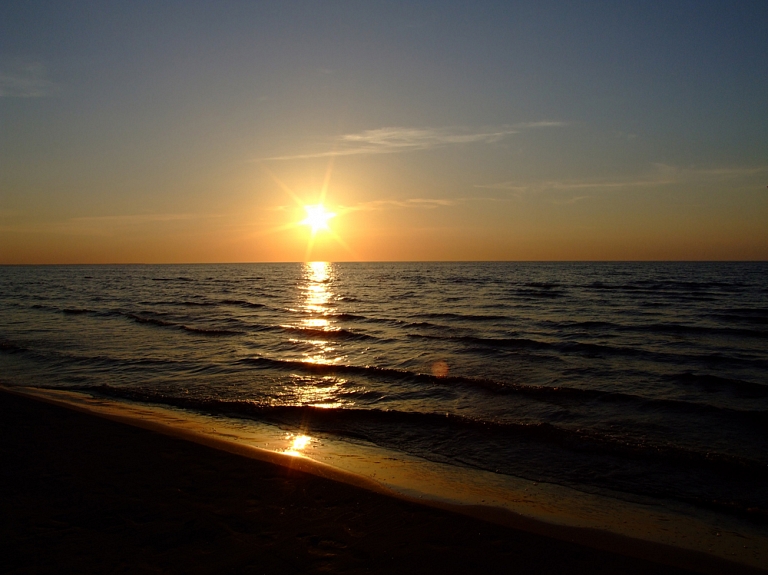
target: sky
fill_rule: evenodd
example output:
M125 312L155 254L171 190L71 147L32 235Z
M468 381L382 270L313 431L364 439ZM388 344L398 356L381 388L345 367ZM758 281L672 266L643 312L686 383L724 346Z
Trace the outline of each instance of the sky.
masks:
M767 260L768 248L768 1L727 1L423 2L355 1L48 1L0 3L0 263L157 263L293 261L564 260ZM333 215L326 229L305 225L306 207L321 204Z

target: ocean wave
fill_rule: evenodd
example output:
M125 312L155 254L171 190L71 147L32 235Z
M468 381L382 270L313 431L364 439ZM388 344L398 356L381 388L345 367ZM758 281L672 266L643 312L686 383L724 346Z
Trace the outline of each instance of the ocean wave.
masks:
M702 353L694 354L689 351L677 353L670 351L660 351L624 346L614 346L603 344L562 340L550 342L521 337L495 338L460 335L417 334L409 333L407 337L415 339L431 339L490 348L532 350L551 352L555 354L579 354L590 358L603 357L634 357L654 361L660 361L677 364L692 361L703 362L709 364L727 364L748 366L760 369L768 369L768 362L759 357L749 357L730 355L719 353Z
M218 303L210 301L199 301L177 300L168 300L164 301L143 301L139 302L139 305L156 306L168 306L191 307L215 307Z
M748 286L744 284L733 282L709 281L704 282L668 280L664 281L654 280L638 280L628 283L610 283L602 281L596 281L583 285L584 288L599 290L638 291L652 293L666 291L692 291L710 290L715 288L720 289L726 289L730 291L741 289Z
M190 333L208 336L228 336L243 335L245 332L234 330L221 329L211 328L205 328L183 325L179 325L180 329Z
M332 329L324 329L286 325L282 325L278 328L287 333L312 338L327 340L373 340L378 338L369 335L340 328Z
M23 352L28 350L28 348L15 343L4 339L0 339L0 352L15 353Z
M645 439L612 434L595 429L571 429L549 423L513 423L479 420L456 414L376 409L342 408L331 409L302 405L277 405L246 400L228 400L212 397L192 397L146 390L101 386L87 388L72 387L93 394L128 400L165 405L223 416L258 420L302 430L306 433L327 433L342 437L368 441L424 455L441 456L445 460L487 469L499 464L496 460L476 459L471 453L491 453L507 445L512 451L523 444L527 452L539 448L539 453L560 453L567 459L577 458L582 467L594 457L596 462L612 461L617 475L620 469L663 469L666 479L660 479L649 472L647 491L657 496L666 496L760 520L768 520L768 507L748 500L710 496L706 489L681 489L677 483L680 475L695 477L705 474L723 482L748 480L751 487L768 481L768 464L745 457L713 451L700 451L672 443L654 443ZM610 476L580 475L576 473L573 477L591 478L598 484L613 488L621 487L623 479L614 485ZM465 452L469 445L473 452Z
M219 303L226 305L238 306L246 308L262 308L266 306L264 304L256 303L245 300L239 299L224 299Z
M494 322L499 321L506 321L510 319L509 316L504 315L468 314L445 312L433 312L431 313L425 313L417 314L416 317L432 319L450 319L462 321Z
M631 324L597 321L589 321L575 322L564 321L560 322L549 322L553 327L565 330L575 329L617 331L624 332L653 333L664 334L664 333L679 334L724 336L738 336L758 338L768 338L768 331L744 328L717 326L707 326L673 323Z
M518 288L510 291L510 295L530 299L539 299L543 298L547 299L551 299L563 297L567 294L565 291L558 289L546 289L524 288Z
M96 313L91 310L82 308L62 308L61 312L68 315L79 315L83 314Z
M32 304L30 307L31 309L51 311L61 312L62 308L55 306L48 305L44 304Z
M768 398L768 385L735 379L722 377L709 374L696 374L689 372L669 375L666 379L679 383L687 385L694 385L708 391L714 391L716 392L727 391L740 397L749 398Z
M734 309L717 310L709 312L706 316L719 321L731 323L736 322L747 324L764 325L768 325L768 309L762 308L738 308Z
M187 276L179 276L174 278L147 278L152 281L163 282L192 282L196 280Z
M223 329L217 328L192 326L155 317L149 317L128 312L119 314L140 324L171 328L199 335L212 336L228 336L243 335L245 332L239 330Z
M425 373L374 366L360 366L344 364L322 364L299 361L281 360L262 357L251 357L238 360L241 364L279 371L326 375L357 375L367 379L406 383L419 383L434 386L460 386L500 395L516 395L566 406L587 402L620 403L631 405L633 409L651 409L678 414L694 414L716 416L752 423L768 431L768 412L761 410L739 410L707 404L673 399L650 398L626 393L561 386L545 386L527 385L496 381L492 379L458 376L437 376Z
M377 321L377 318L371 318L362 315L350 313L330 313L329 316L341 321Z
M114 315L121 315L138 323L141 324L153 325L161 327L179 327L178 323L153 317L149 317L129 312L125 313L118 312Z
M262 419L278 419L282 422L305 426L308 421L317 422L351 421L386 422L394 428L406 423L473 429L496 435L515 436L526 436L550 443L579 445L583 447L589 444L603 451L637 454L653 459L660 458L676 461L682 460L696 462L704 466L725 466L733 469L754 471L765 475L768 481L768 464L742 457L711 451L701 452L669 443L665 444L653 443L643 438L635 439L622 435L616 435L592 429L570 429L546 422L534 423L516 423L482 420L457 414L381 409L340 408L332 409L303 405L276 405L265 402L216 398L180 396L137 388L121 388L105 385L95 387L77 387L81 391L152 403L159 403L228 415L255 415Z

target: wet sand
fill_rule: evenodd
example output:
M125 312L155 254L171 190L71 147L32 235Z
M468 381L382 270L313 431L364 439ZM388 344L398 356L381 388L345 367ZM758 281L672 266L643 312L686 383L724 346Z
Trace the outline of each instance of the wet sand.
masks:
M694 563L689 571L507 527L394 498L271 463L255 460L0 391L0 542L0 573L488 573L649 573L670 574L709 571ZM722 563L715 572L749 573L757 571Z

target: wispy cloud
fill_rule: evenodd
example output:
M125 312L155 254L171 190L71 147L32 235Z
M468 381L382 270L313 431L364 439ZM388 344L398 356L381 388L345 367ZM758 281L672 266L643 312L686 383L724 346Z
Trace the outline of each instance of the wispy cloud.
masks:
M398 209L430 209L455 206L471 200L475 200L478 198L412 198L400 199L392 198L388 199L373 200L350 205L343 205L333 206L333 210L339 214L343 214L361 211L373 211L393 208ZM288 204L269 207L264 209L272 211L288 211L296 207Z
M544 121L528 122L516 124L515 127L522 129L542 128L555 127L563 127L568 125L568 122L554 121L550 121L546 120Z
M365 211L381 209L389 207L400 208L425 208L430 209L440 207L454 206L464 202L465 198L413 198L409 199L395 199L375 200L358 204L345 208L345 211Z
M212 217L185 213L181 214L144 214L122 215L96 216L91 216L70 218L68 222L74 224L114 224L118 225L129 224L139 224L148 223L198 219L202 217Z
M582 201L591 199L594 196L588 195L580 195L582 196L577 196L566 198L560 198L552 199L551 203L558 205L572 205Z
M161 223L190 221L218 217L217 215L183 214L132 214L130 215L118 215L74 217L56 222L27 222L4 225L0 225L0 231L20 233L38 233L42 234L57 233L72 235L92 235L107 236L116 231L129 230L133 227Z
M582 180L562 181L550 180L528 183L523 183L512 181L483 185L475 185L476 188L514 191L521 192L556 190L566 191L573 190L585 190L616 189L665 185L675 183L676 179L648 179L626 180L601 180Z
M605 178L562 180L546 180L527 182L513 180L488 184L480 184L473 186L480 189L503 190L515 192L572 191L604 191L652 187L717 180L734 180L768 172L768 166L746 167L704 168L684 168L663 164L654 164L652 170L646 175L629 178ZM581 195L580 200L587 197Z
M33 98L38 98L48 96L54 93L56 89L56 85L47 79L46 67L39 63L28 63L23 65L18 65L9 70L0 70L0 97Z
M728 179L746 177L760 174L768 172L768 166L739 166L707 168L699 167L681 167L660 163L654 164L654 166L657 171L662 174L667 174L678 179L689 179L715 177Z
M461 145L477 143L491 144L511 135L529 129L566 126L565 122L547 121L540 121L476 130L455 127L433 128L384 127L350 134L344 134L331 144L332 150L319 152L278 156L263 158L264 161L307 159L349 155L398 153L424 150L453 145Z

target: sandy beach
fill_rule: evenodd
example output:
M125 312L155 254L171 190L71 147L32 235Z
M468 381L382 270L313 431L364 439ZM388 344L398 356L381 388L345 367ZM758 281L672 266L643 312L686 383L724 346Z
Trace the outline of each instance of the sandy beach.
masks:
M4 550L0 564L3 573L294 573L315 572L346 573L468 573L475 572L560 573L679 573L700 571L687 571L514 529L388 497L373 492L287 468L235 455L4 392L0 394L2 438L2 537ZM723 572L751 572L723 564Z

